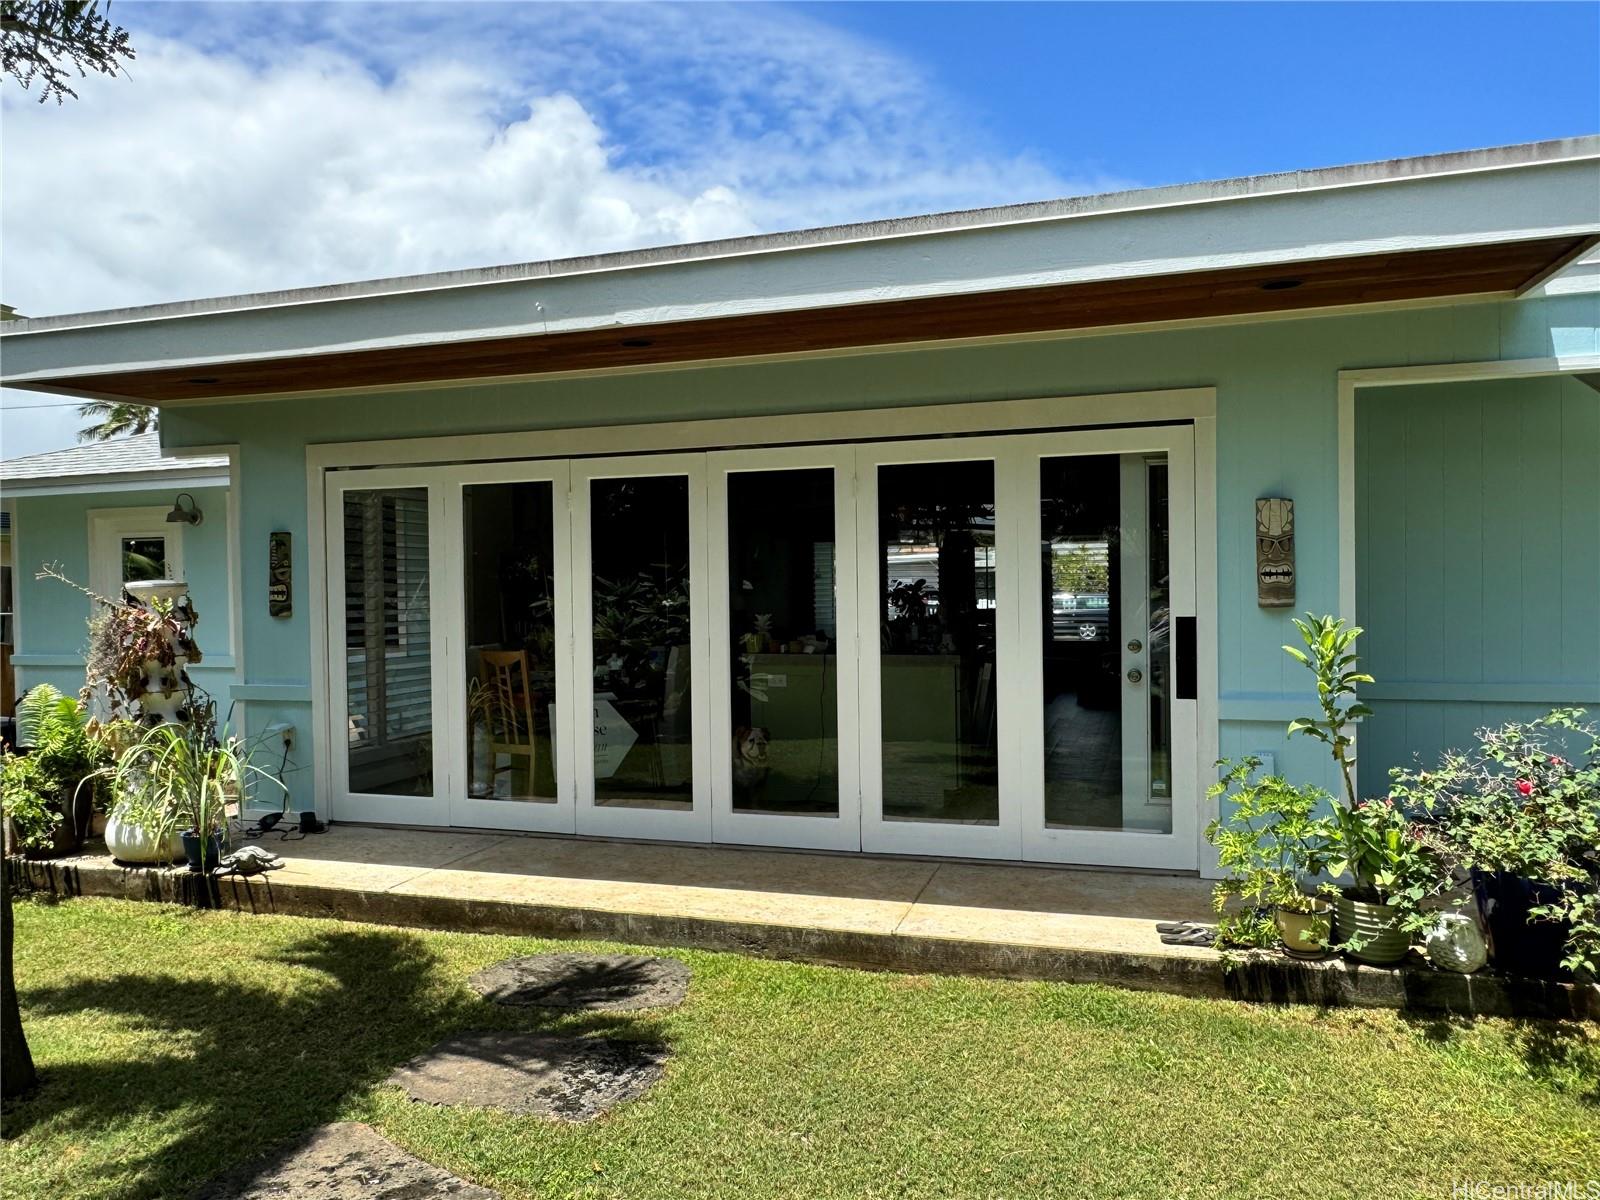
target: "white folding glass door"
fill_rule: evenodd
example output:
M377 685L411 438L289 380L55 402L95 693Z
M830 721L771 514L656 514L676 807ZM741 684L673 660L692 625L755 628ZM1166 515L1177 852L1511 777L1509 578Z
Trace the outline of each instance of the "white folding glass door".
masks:
M324 744L333 748L331 812L334 819L443 825L449 823L441 717L448 709L446 641L435 604L450 591L444 548L443 475L434 470L362 470L330 472L325 485L329 690Z
M449 589L440 589L441 628L449 630L447 719L439 723L447 733L450 822L459 826L570 833L575 831L574 707L565 701L572 673L571 524L569 509L569 467L564 461L455 467L444 491L442 511Z
M860 643L862 845L866 850L1007 858L1020 858L1021 833L1016 735L1028 702L1015 685L1023 649L1018 633L1018 489L1020 453L1015 439L966 438L857 448L857 596Z
M1085 431L1028 438L1020 474L1029 498L1019 511L1021 545L1035 548L1020 558L1023 654L1014 684L1028 702L1028 714L1020 724L1021 768L1016 778L1025 811L1023 857L1047 861L1191 869L1196 865L1198 804L1196 691L1194 686L1195 588L1192 427Z
M849 448L825 447L718 453L709 456L709 547L711 766L715 841L844 850L860 849L857 698L857 614L852 604L855 591L853 453Z
M706 580L706 458L705 454L574 461L572 467L574 662L572 695L592 734L578 737L575 752L578 833L647 838L712 841L708 598Z

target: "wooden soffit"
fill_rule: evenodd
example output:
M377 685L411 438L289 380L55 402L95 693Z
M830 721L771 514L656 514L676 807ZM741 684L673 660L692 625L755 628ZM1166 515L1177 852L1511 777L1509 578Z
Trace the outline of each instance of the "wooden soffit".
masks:
M570 332L341 352L29 381L29 385L159 404L189 400L398 386L617 368L1044 332L1491 293L1515 293L1582 251L1592 238L1564 237L1465 247L1399 252L1192 273Z

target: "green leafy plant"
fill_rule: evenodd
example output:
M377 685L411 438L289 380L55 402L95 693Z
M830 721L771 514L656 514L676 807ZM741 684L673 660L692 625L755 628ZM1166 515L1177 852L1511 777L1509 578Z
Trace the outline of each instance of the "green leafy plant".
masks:
M71 806L82 781L96 771L104 756L83 705L47 683L31 689L17 704L17 739L26 754L6 754L0 765L0 783L6 815L10 815L20 843L26 848L40 849L50 845L62 823L70 819Z
M1289 724L1287 734L1313 737L1327 745L1338 767L1349 807L1356 807L1354 736L1349 727L1356 721L1371 714L1370 708L1358 701L1358 684L1374 682L1373 677L1359 671L1359 658L1352 647L1364 631L1332 616L1307 614L1305 619L1292 619L1301 636L1306 649L1285 645L1284 650L1314 673L1321 716L1296 719Z
M1422 816L1443 858L1458 876L1470 871L1508 873L1553 887L1561 899L1532 909L1534 917L1570 923L1563 967L1590 977L1600 976L1600 730L1583 722L1584 709L1562 708L1531 721L1480 729L1474 749L1446 753L1435 768L1391 771L1391 797Z
M1307 886L1329 866L1332 825L1328 817L1315 815L1332 797L1320 788L1296 785L1277 775L1255 778L1261 760L1251 757L1236 762L1222 761L1226 773L1207 793L1213 799L1227 795L1233 804L1228 817L1211 822L1205 837L1217 850L1220 867L1228 873L1213 889L1213 906L1219 917L1218 938L1219 944L1262 948L1275 946L1281 938L1271 912L1276 908L1317 915L1321 906ZM1324 941L1329 933L1324 920L1316 935Z

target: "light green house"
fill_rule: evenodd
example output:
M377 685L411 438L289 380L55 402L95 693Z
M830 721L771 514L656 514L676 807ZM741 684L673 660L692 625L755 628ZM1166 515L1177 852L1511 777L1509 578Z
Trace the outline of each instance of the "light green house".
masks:
M1590 138L584 258L15 322L3 334L6 385L160 404L165 451L227 456L233 463L228 545L184 557L192 580L234 558L239 597L229 693L252 731L292 724L294 801L335 820L1208 871L1206 790L1219 755L1269 754L1279 770L1332 783L1316 745L1284 740L1284 724L1309 707L1308 678L1280 650L1295 611L1339 612L1364 623L1374 716L1361 729L1362 788L1381 790L1386 766L1463 740L1475 726L1559 704L1600 704L1600 263L1600 139ZM19 569L20 659L60 650L31 642L43 594ZM18 504L19 555L50 557Z

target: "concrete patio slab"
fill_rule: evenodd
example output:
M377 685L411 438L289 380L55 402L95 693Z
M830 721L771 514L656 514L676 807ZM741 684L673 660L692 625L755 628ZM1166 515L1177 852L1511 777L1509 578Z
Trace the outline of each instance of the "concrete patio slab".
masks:
M1146 873L700 846L629 843L546 836L375 828L343 824L303 840L262 839L287 865L267 876L214 883L209 902L244 911L317 916L404 926L616 941L634 945L702 948L857 967L1085 982L1213 997L1517 1016L1600 1019L1600 988L1479 974L1468 978L1434 970L1414 953L1400 969L1365 967L1338 960L1310 964L1262 954L1229 971L1210 948L1165 946L1157 922L1209 917L1210 884L1198 878ZM100 854L36 863L6 860L22 884L58 892L197 903L208 895L201 879L183 869L121 867Z

